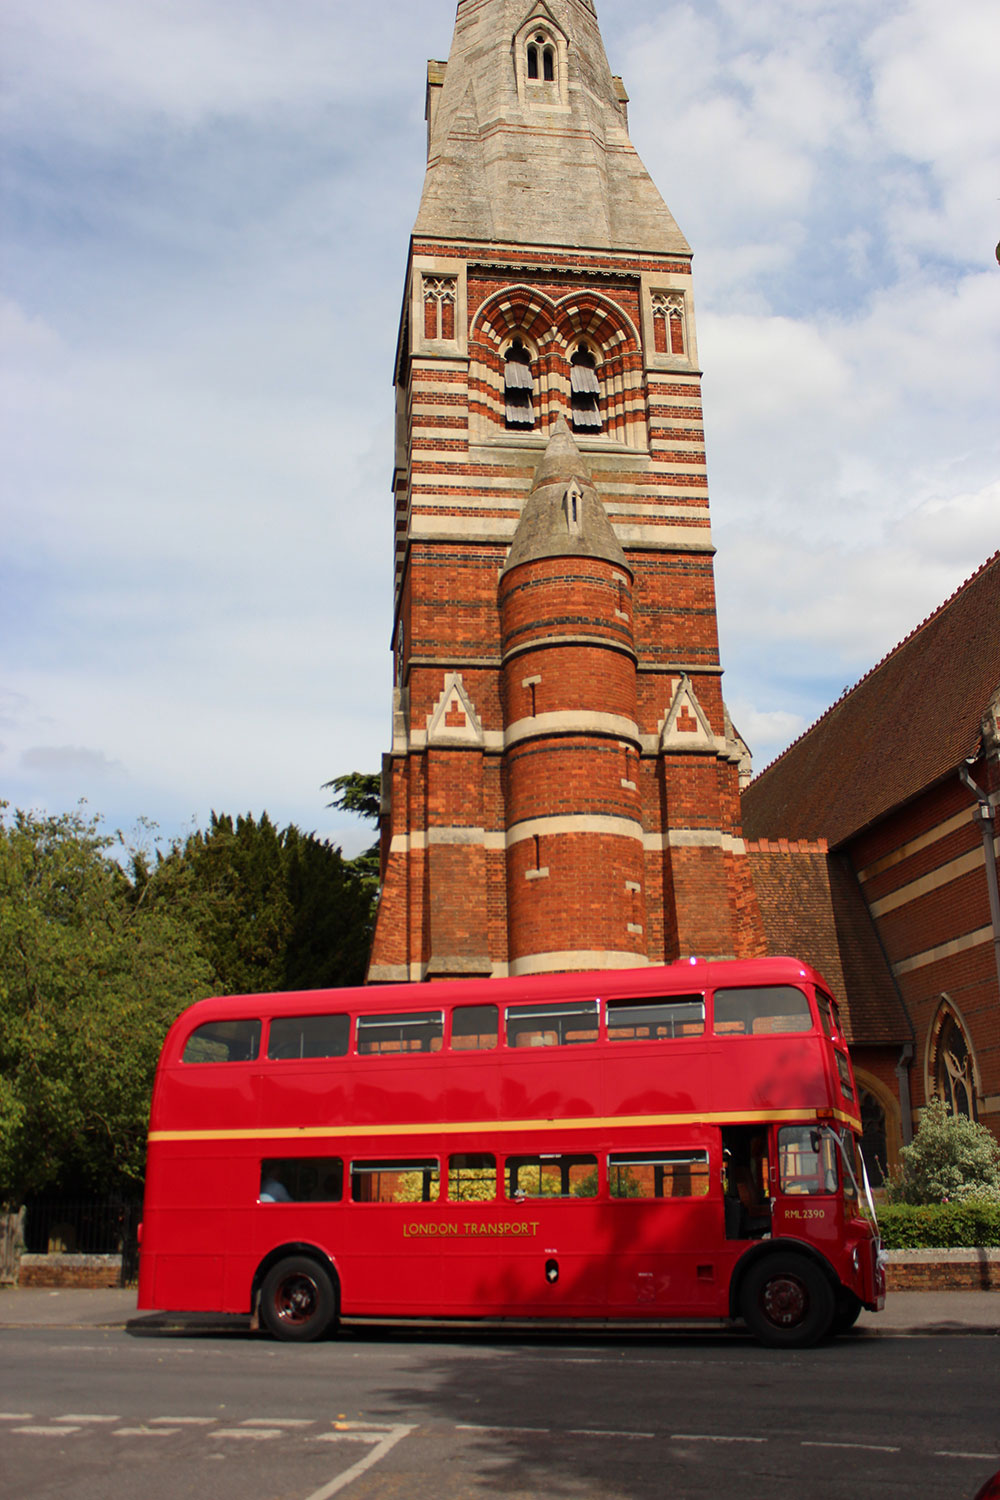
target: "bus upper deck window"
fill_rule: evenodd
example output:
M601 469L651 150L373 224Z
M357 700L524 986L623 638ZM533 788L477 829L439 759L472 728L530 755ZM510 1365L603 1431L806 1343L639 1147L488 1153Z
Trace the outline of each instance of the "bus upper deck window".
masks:
M359 1016L357 1022L357 1051L363 1055L394 1055L440 1051L443 1044L443 1011L430 1011L404 1014Z
M591 1001L539 1003L508 1006L506 1014L507 1046L520 1048L591 1042L598 1040L598 1001Z
M812 1029L813 1021L806 995L794 986L777 985L718 989L714 996L714 1032L723 1035L753 1035L808 1032Z
M826 1036L832 1039L835 1034L835 1008L833 1000L822 991L817 989L816 998L823 1030Z
M201 1063L251 1061L257 1059L261 1033L261 1021L257 1019L210 1021L198 1027L188 1038L185 1044L182 1057L183 1063Z
M347 1055L350 1021L346 1014L331 1014L275 1018L271 1020L268 1039L267 1056L271 1060L328 1058Z
M607 1031L609 1040L657 1040L699 1035L704 1034L705 1002L701 994L645 1000L633 999L607 1002Z
M495 1048L498 1044L498 1009L496 1005L490 1005L456 1007L452 1014L451 1046L455 1050L475 1050Z

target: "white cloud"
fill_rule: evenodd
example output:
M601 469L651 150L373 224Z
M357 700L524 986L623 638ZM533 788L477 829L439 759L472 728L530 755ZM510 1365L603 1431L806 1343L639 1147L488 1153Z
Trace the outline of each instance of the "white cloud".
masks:
M374 11L318 0L277 7L268 0L8 0L3 21L8 77L7 265L0 318L6 348L4 553L0 560L3 794L36 805L87 797L123 827L145 812L173 831L216 810L262 809L363 847L371 832L326 809L320 783L345 769L375 767L390 731L392 361L404 258L423 171L424 59L447 54L455 0L398 1ZM996 24L992 0L900 0L888 11L865 0L616 1L600 11L612 69L626 75L635 141L693 246L727 698L759 766L933 608L998 544L994 400L1000 374L995 264L997 118L992 77ZM93 760L40 762L32 753L79 745Z

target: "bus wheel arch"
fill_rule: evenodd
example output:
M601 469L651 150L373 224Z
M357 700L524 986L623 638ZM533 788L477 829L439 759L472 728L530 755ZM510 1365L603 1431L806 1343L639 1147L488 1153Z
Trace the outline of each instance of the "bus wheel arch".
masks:
M334 1330L338 1321L340 1306L340 1283L335 1266L327 1254L314 1245L298 1242L276 1247L262 1260L254 1276L251 1305L264 1327L276 1338L287 1341L307 1342L324 1337Z
M794 1240L775 1240L756 1247L746 1254L735 1269L730 1288L731 1317L741 1318L757 1339L770 1347L808 1348L833 1332L840 1284L832 1268L824 1258L802 1243Z

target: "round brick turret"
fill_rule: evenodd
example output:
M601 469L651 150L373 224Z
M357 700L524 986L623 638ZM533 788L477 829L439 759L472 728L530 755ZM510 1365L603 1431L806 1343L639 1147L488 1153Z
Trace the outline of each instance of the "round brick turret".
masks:
M632 574L566 422L560 419L538 470L499 583L502 658L501 689L505 741L503 776L506 809L509 960L511 973L647 963L642 819L639 795L636 656L632 622Z

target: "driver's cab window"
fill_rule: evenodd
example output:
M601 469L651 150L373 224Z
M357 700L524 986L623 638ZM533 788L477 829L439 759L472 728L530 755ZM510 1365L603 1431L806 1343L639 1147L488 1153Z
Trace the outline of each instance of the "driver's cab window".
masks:
M839 1180L836 1144L831 1134L814 1126L790 1126L779 1129L778 1140L779 1174L781 1190L786 1195L829 1195L837 1192Z

